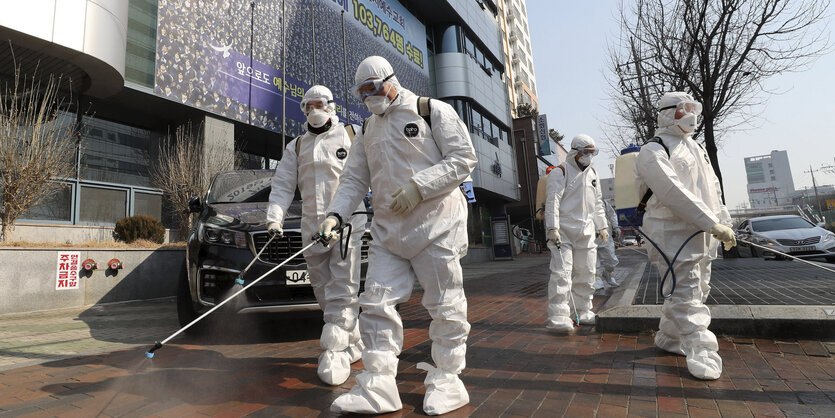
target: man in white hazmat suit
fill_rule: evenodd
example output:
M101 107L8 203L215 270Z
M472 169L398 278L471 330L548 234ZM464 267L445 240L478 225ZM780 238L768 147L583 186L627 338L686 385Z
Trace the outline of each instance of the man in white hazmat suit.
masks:
M618 222L616 212L608 202L603 199L603 204L606 217L608 234L610 238L604 242L599 237L595 242L597 245L597 260L600 266L599 276L602 283L600 287L596 285L595 288L600 288L607 286L614 287L619 286L613 275L616 267L619 261L616 255L614 242L618 233Z
M596 252L595 238L599 233L601 241L605 243L609 240L598 175L591 165L592 158L598 151L592 138L581 133L572 139L571 148L564 162L548 175L546 190L545 219L547 244L551 252L550 277L548 288L548 316L546 327L557 332L567 332L574 329L569 304L572 300L580 324L590 325L595 323L595 315L592 311L593 283L595 278Z
M439 100L431 100L428 122L420 114L418 97L400 85L391 66L383 57L371 56L362 61L356 71L354 91L360 96L373 115L367 119L362 133L358 134L334 199L328 210L334 213L320 225L320 232L327 235L334 233L340 222L363 197L370 185L373 194L375 213L371 228L372 241L369 254L369 265L364 292L360 295L360 331L366 347L362 355L365 368L357 377L357 385L334 401L331 408L335 412L379 413L402 409L395 378L403 341L403 325L395 306L409 299L416 278L425 290L421 301L432 318L429 332L432 343L431 352L435 367L420 362L416 367L428 371L423 408L430 415L444 414L469 403L469 396L458 375L465 366L466 340L470 329L460 260L467 250L467 205L459 185L474 169L477 159L466 127L451 106Z
M267 217L269 231L280 236L285 215L298 186L303 201L301 227L303 240L307 241L318 232L318 226L326 217L326 208L330 204L351 147L350 137L336 115L331 91L324 86L314 85L304 94L301 106L307 118L305 133L287 145L273 177ZM318 359L318 375L323 382L332 385L341 385L350 376L350 364L359 360L363 346L357 324L359 310L358 295L360 280L360 254L361 238L367 219L366 215L356 214L351 220L353 232L348 245L347 256L343 260L339 245L314 246L304 252L310 280L317 300L324 313L324 325L320 339L323 352ZM355 205L350 212L364 211L364 207Z
M655 338L656 345L666 351L686 356L686 363L691 375L701 379L719 379L722 369L722 361L718 354L718 344L715 335L707 329L711 319L709 310L704 304L709 292L711 260L715 257L719 242L712 235L723 241L727 248L736 244L728 212L721 199L721 188L705 150L691 138L701 111L701 104L684 92L664 93L658 103L657 130L657 142L649 141L639 152L635 169L640 196L650 189L654 193L647 203L643 224L645 233L656 242L667 256L671 257L691 234L699 230L709 232L695 236L681 252L674 265L677 282L675 291L663 304L660 329ZM667 265L654 247L648 245L650 259L659 271L666 271Z

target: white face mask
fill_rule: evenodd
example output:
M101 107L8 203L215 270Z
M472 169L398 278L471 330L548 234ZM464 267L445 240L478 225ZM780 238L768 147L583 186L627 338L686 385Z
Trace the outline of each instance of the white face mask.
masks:
M324 110L318 109L313 109L308 113L307 117L307 121L309 125L315 128L319 128L323 126L330 118L330 114Z
M592 160L592 155L583 155L577 159L577 162L582 165L587 167L591 164Z
M365 98L364 102L370 112L374 114L381 115L384 113L391 104L391 100L386 96L370 96Z
M697 122L697 115L692 113L687 113L679 119L675 120L677 126L686 134L690 134L695 131L696 126Z

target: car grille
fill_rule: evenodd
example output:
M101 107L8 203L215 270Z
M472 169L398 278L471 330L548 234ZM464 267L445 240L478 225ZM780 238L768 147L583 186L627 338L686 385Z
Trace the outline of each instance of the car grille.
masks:
M777 239L777 242L785 246L800 246L816 244L820 242L820 236L816 236L800 240L782 239Z
M275 263L280 263L286 260L290 256L300 251L303 247L301 234L296 232L285 232L283 236L275 238L269 245L269 246L261 255L260 259L264 261ZM256 253L261 251L269 240L270 236L268 232L252 234L255 247ZM300 264L305 262L303 256L300 254L287 264Z

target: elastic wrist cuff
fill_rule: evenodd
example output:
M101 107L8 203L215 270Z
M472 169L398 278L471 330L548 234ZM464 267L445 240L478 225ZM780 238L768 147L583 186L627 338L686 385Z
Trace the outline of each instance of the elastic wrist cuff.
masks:
M338 213L334 212L331 212L327 214L327 217L335 217L338 221L338 227L342 227L343 223L343 219L342 218Z

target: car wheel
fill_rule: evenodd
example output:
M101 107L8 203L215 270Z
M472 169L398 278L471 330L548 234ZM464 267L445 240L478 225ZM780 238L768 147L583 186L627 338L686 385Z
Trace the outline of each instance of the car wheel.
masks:
M835 256L828 256L827 258L826 256L826 261L830 263L835 263Z
M178 280L177 293L177 308L178 320L181 327L185 326L192 322L198 316L194 309L188 282L187 260L183 265L177 279ZM187 335L198 335L202 330L198 323L184 331Z
M750 249L751 257L754 258L758 258L761 254L759 253L759 249L753 246L748 246Z
M775 256L775 260L780 261L784 261L788 259L788 258L782 255L776 254Z

